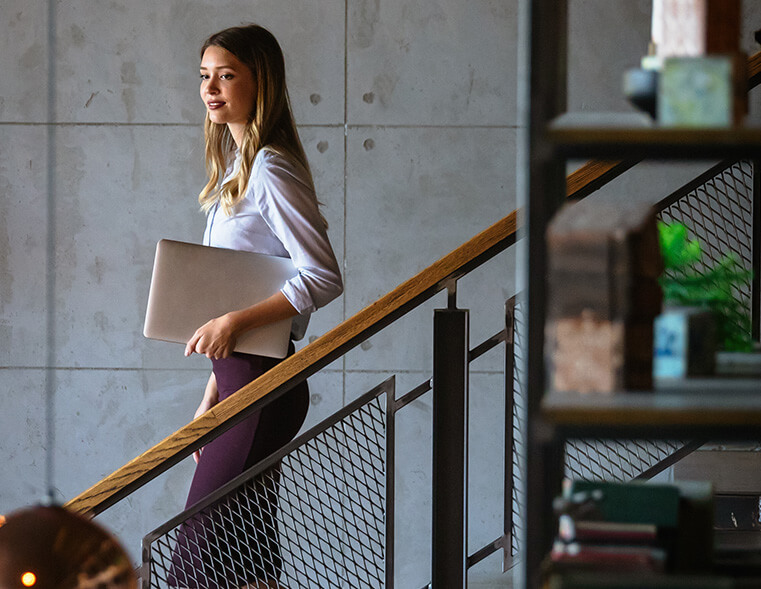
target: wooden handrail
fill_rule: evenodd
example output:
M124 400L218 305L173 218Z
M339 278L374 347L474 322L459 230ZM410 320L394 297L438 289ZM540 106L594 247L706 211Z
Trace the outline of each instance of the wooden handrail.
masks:
M206 443L210 437L225 426L229 427L247 410L255 410L254 404L266 395L281 393L312 374L374 333L434 294L446 288L450 281L466 273L514 243L516 233L517 211L510 214L404 283L342 323L208 411L67 503L65 507L81 513L97 514L168 469Z
M331 362L337 357L363 341L437 292L444 289L449 281L466 273L513 243L516 237L518 211L513 212L321 337L202 415L66 503L65 507L81 513L96 515L164 472L202 446L219 433L230 427L259 407L264 396L281 394ZM639 160L609 162L592 160L567 177L567 197L582 198L637 164ZM748 59L749 90L761 82L761 50Z

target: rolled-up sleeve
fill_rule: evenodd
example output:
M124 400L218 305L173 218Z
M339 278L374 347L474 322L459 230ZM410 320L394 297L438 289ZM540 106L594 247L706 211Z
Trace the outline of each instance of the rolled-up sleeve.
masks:
M252 176L255 180L254 195L261 214L269 228L283 244L298 271L297 275L285 284L282 291L286 298L300 314L310 313L332 301L344 291L340 270L318 207L313 189L307 181L299 178L297 169L280 156L267 152L255 162L258 169L252 170Z

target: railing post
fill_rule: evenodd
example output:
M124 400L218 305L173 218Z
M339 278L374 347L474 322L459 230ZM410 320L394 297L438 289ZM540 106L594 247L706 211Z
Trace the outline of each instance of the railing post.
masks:
M450 308L434 310L433 377L433 418L432 585L433 589L465 588L467 584L467 432L469 311L454 308L450 297Z
M391 384L386 393L386 430L385 467L386 471L385 484L385 544L384 548L385 582L384 589L393 589L395 581L395 567L394 563L395 555L395 449L395 420L396 404L395 377L392 377Z

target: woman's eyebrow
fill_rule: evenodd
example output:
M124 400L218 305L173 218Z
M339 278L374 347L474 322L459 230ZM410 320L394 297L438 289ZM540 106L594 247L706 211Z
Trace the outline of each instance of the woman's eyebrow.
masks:
M214 66L210 66L212 70L213 69L221 70L222 69L228 69L235 70L235 66L229 65L223 64L225 65ZM206 70L210 68L201 64L200 69L201 70Z

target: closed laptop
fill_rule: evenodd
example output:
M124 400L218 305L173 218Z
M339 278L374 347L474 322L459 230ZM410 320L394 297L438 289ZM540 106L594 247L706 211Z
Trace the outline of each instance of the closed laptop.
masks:
M231 311L248 307L267 298L281 289L286 281L298 273L290 259L275 256L162 239L157 245L156 253L148 300L144 329L144 335L149 338L186 344L196 330L208 321ZM292 320L289 318L248 331L238 338L234 351L279 358L287 356Z

